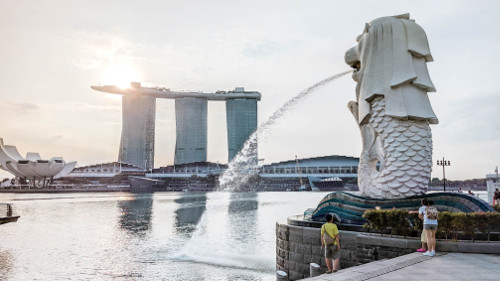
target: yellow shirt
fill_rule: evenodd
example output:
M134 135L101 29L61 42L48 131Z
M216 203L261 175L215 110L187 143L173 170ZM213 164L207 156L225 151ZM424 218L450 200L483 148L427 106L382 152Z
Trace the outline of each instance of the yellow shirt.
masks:
M325 233L326 230L327 235L329 235L333 238L335 239L334 244L335 245L337 245L336 236L337 235L339 234L339 231L336 224L330 223L325 223L321 228L321 234L322 238L324 233ZM326 244L326 243L324 240L323 242Z

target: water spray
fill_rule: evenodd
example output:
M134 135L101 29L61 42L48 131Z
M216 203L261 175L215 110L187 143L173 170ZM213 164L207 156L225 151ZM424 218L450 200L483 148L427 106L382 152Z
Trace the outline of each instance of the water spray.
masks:
M322 80L311 86L298 94L286 102L279 108L262 124L255 131L245 142L241 150L228 165L227 169L222 175L219 180L220 188L222 190L236 190L240 188L242 184L252 180L258 173L257 148L257 140L266 136L272 126L287 112L296 104L323 86L347 74L352 72L352 70L348 70Z

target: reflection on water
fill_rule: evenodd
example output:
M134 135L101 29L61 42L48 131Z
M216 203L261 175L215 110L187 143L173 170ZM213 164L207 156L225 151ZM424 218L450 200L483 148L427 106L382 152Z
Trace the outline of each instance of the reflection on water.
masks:
M257 193L253 192L252 193L248 193L244 192L246 193L231 193L230 199L230 203L228 207L228 213L233 213L253 211L258 209Z
M4 277L6 281L9 277L14 265L14 258L12 254L8 251L4 250L0 248L0 280L3 280Z
M17 223L0 225L0 280L200 280L275 280L275 224L277 219L283 219L292 214L299 214L308 208L314 207L327 193L240 193L220 192L198 193L157 192L152 194L111 193L53 194L0 194L0 201L14 204L14 210L22 217Z
M256 192L249 193L243 192L245 193L231 193L229 206L228 207L228 211L231 228L229 229L233 238L241 245L245 247L256 237L257 229L257 212L259 204L257 194ZM248 250L240 249L249 254Z
M151 227L152 208L153 202L153 194L134 194L131 200L118 201L119 214L120 212L119 220L119 224L122 229L126 230L129 234L144 235Z
M190 233L194 231L202 216L206 209L207 199L206 193L193 193L195 194L184 193L178 198L173 201L179 204L179 206L175 211L176 216L175 220L176 232L179 233Z

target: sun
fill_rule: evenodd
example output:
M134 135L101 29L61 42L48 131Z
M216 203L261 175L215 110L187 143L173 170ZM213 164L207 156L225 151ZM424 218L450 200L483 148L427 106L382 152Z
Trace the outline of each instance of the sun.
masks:
M108 67L105 72L105 81L104 81L106 85L115 85L121 88L130 88L130 82L140 82L141 80L139 74L133 66L126 64L113 64Z

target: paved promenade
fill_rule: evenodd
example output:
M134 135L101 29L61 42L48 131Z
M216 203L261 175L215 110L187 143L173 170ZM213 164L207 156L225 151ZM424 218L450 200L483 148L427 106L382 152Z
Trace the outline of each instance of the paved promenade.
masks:
M372 281L401 280L407 281L416 280L420 281L425 280L500 280L500 255L455 253L439 253L433 257L428 257L424 256L420 253L415 253L395 258L377 261L362 265L341 270L336 273L328 274L323 274L316 277L304 279L310 281L341 281L339 280L359 281L368 280Z

